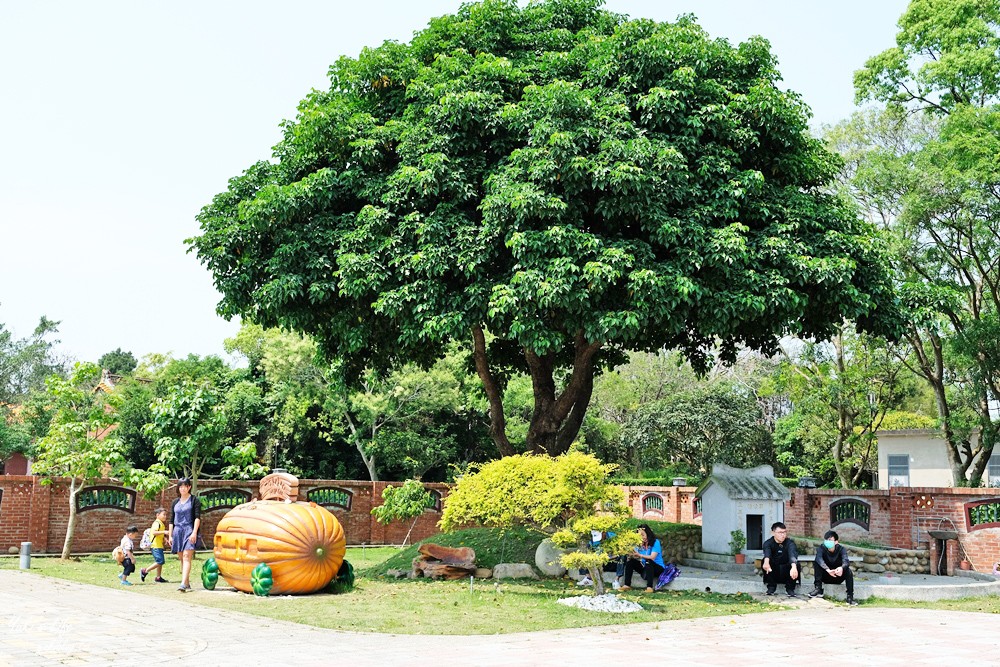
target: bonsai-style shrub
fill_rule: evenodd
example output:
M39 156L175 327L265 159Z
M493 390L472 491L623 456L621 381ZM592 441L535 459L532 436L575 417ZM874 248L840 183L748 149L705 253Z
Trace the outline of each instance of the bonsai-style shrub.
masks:
M624 531L624 524L630 515L622 489L606 480L616 466L603 464L590 455L572 451L556 457L528 454L508 457L471 468L469 472L461 477L445 502L440 527L448 531L471 524L505 528L517 525L532 527L549 535L558 547L574 550L560 557L566 568L586 568L594 582L596 595L605 592L601 569L610 557L629 553L640 541L635 531ZM599 553L590 549L591 531L616 534L603 540Z

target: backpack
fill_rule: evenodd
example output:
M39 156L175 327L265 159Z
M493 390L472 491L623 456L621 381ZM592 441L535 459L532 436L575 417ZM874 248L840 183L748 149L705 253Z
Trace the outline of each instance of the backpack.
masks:
M116 546L111 553L112 558L119 564L122 564L125 558L125 553L120 546Z
M139 544L139 548L145 550L151 548L152 544L153 537L152 532L152 528L147 528L143 533Z

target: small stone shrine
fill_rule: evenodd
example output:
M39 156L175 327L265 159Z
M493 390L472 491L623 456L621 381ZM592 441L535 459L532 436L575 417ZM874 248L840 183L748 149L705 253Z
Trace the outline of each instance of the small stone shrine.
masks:
M731 531L740 530L746 535L746 552L760 551L764 542L770 535L770 525L777 521L784 521L784 503L792 494L774 477L772 466L764 465L749 469L734 468L717 462L713 467L712 475L702 484L697 493L702 505L702 550L707 553L730 554Z

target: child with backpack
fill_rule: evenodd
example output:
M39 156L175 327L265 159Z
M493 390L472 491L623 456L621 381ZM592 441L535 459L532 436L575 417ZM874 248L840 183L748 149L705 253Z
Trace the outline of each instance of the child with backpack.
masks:
M121 539L119 549L122 556L121 564L123 568L123 572L118 577L122 585L130 586L133 584L128 581L128 576L135 571L134 541L139 535L139 531L137 527L133 525L127 528L126 533Z
M166 522L167 514L165 508L161 507L155 511L155 519L150 528L145 531L141 547L150 549L154 563L151 567L141 569L140 574L141 581L145 581L147 575L155 571L156 575L154 581L158 583L168 583L162 576L162 568L165 562L164 551L164 539L169 540Z

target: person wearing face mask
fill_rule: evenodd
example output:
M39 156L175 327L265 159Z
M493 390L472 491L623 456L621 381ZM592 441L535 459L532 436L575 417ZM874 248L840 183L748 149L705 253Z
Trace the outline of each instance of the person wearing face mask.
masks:
M773 597L776 593L778 583L784 584L788 597L796 597L795 588L799 576L797 548L794 541L787 537L787 527L781 522L775 522L771 527L772 537L763 544L763 559L762 563L763 579L766 586L766 594Z
M849 606L857 606L854 596L854 586L853 575L850 569L847 551L839 542L839 536L834 530L825 532L823 545L818 548L814 564L814 587L808 596L812 597L824 597L823 583L838 584L846 584L847 602Z

